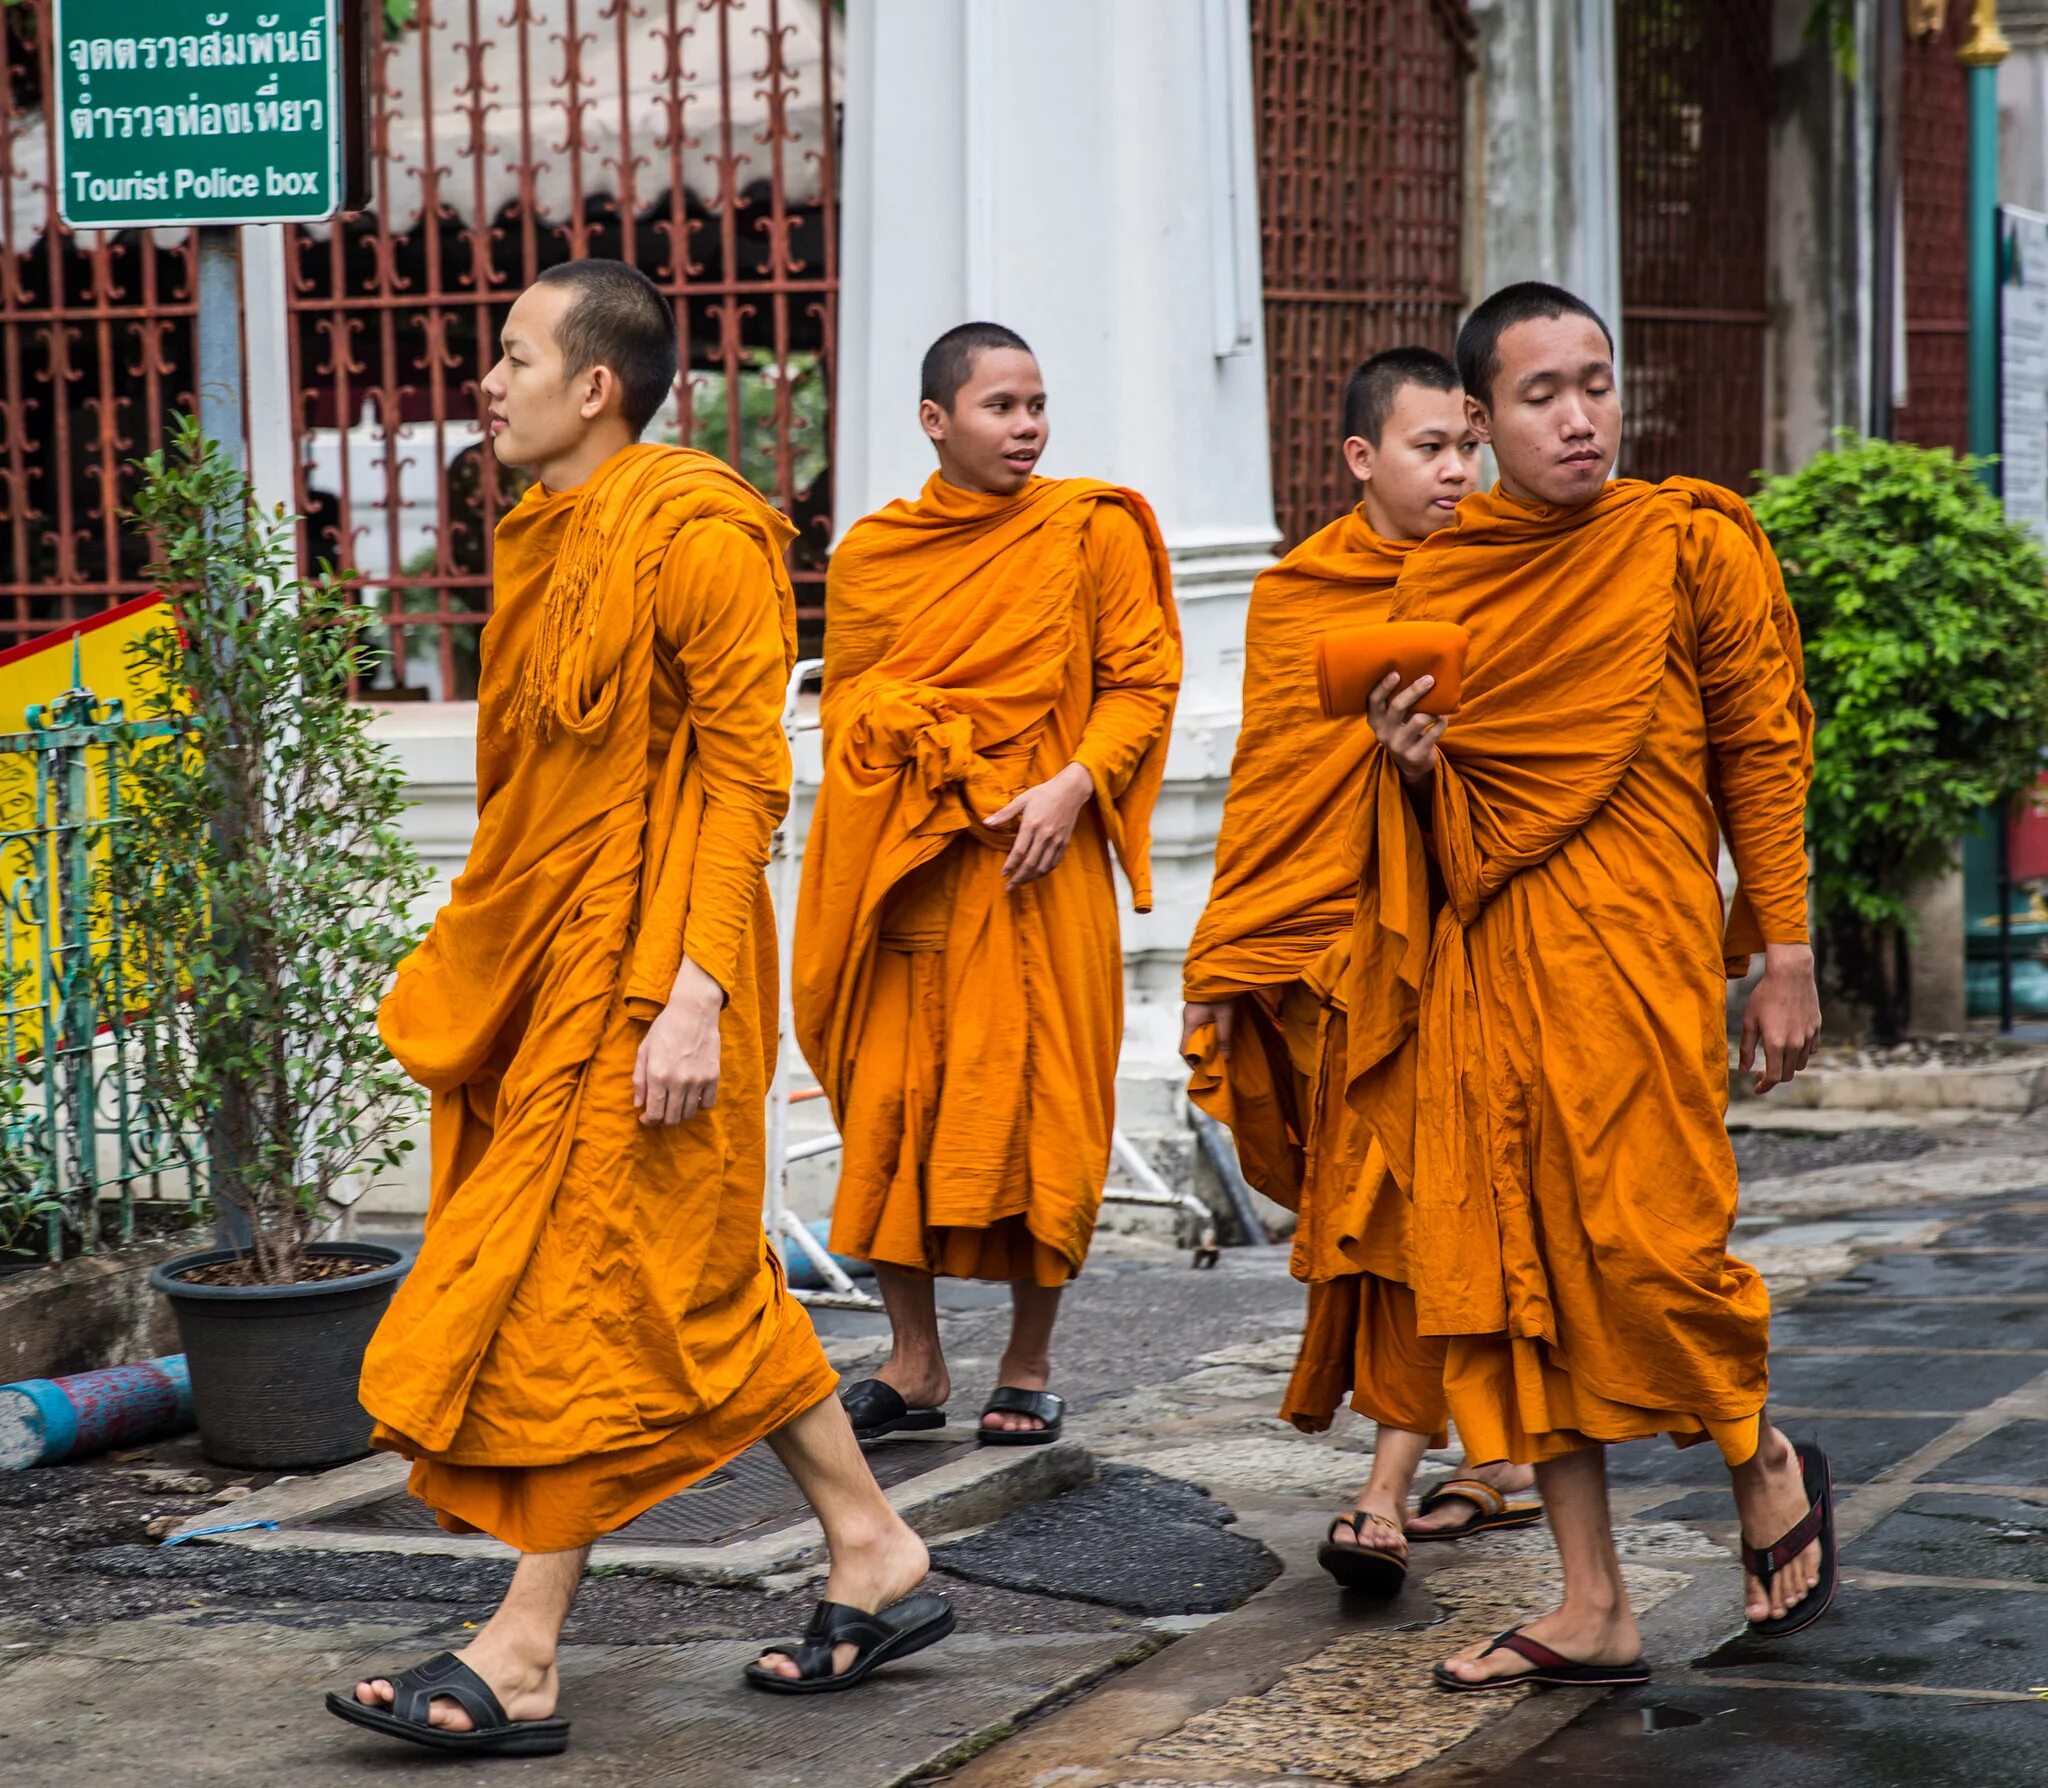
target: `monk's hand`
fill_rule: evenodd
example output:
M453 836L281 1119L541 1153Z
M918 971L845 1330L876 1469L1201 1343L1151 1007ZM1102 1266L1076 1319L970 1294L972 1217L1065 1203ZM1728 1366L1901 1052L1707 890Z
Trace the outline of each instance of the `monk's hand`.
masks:
M1230 1057L1236 1009L1235 999L1216 1002L1190 1002L1184 1005L1181 1053L1187 1055L1195 1032L1205 1024L1214 1026L1220 1053L1227 1062Z
M665 1008L651 1023L639 1049L634 1072L634 1101L643 1125L673 1125L697 1117L715 1104L720 1071L719 1021L726 997L718 982L686 957L682 964Z
M1759 1095L1787 1081L1808 1064L1822 1025L1812 951L1807 945L1767 944L1765 972L1750 993L1743 1019L1737 1070L1749 1073L1760 1046L1763 1058L1753 1086Z
M984 822L992 828L1015 822L1017 838L1004 863L1005 886L1012 892L1046 875L1063 858L1081 813L1093 796L1093 781L1086 767L1073 763L1048 780L1027 789Z
M1446 717L1417 713L1416 706L1434 686L1434 679L1426 674L1407 686L1401 686L1398 673L1390 673L1368 696L1368 717L1376 737L1388 751L1405 783L1419 786L1432 780L1438 756L1438 741L1446 726Z

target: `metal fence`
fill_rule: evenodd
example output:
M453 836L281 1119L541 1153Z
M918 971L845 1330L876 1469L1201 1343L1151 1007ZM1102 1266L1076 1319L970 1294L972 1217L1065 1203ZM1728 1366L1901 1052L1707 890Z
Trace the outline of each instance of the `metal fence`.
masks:
M121 849L123 762L131 748L179 731L177 721L128 722L119 703L103 701L83 687L75 686L51 704L29 711L27 732L0 736L0 1252L58 1257L133 1237L137 1196L186 1202L199 1153L191 1139L161 1125L143 1095L144 1065L161 1036L162 988L143 987L103 870L108 853Z
M1357 501L1336 448L1341 390L1355 364L1376 351L1408 342L1450 350L1463 304L1464 98L1474 30L1464 0L1253 0L1251 11L1259 113L1260 205L1274 497L1285 545L1294 545Z
M1624 379L1627 401L1620 470L1650 480L1685 473L1747 490L1763 460L1768 299L1768 198L1772 88L1770 0L1621 0L1616 9Z
M490 605L490 532L519 491L485 446L477 388L513 296L543 268L574 257L617 256L647 271L674 304L686 372L649 438L683 439L732 461L799 524L791 561L801 605L815 616L831 529L830 437L837 288L837 148L842 35L834 0L386 0L370 88L374 209L290 234L291 388L257 397L291 407L304 557L358 570L386 622L391 659L371 694L387 700L473 697L479 632ZM145 546L118 526L131 457L159 444L172 412L192 405L196 262L190 232L69 233L57 222L47 116L49 0L12 0L0 41L0 646L140 593Z
M1970 0L1949 0L1937 30L1908 39L1901 63L1900 171L1906 360L1903 399L1893 419L1897 438L1928 446L1968 450L1968 105L1966 73L1955 54L1969 33Z

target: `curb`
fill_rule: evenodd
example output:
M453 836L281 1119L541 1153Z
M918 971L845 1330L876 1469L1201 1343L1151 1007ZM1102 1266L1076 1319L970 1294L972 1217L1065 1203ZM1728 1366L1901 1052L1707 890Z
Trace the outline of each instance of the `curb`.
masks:
M1745 1105L1751 1110L1813 1110L1912 1113L1939 1111L1988 1112L2021 1115L2048 1107L2048 1063L2037 1057L2008 1065L1991 1064L1861 1069L1810 1069L1760 1099L1749 1090L1749 1078L1730 1070L1730 1119L1736 1119Z
M211 1508L175 1529L165 1543L221 1544L256 1549L478 1558L515 1557L514 1550L489 1536L428 1531L353 1533L313 1529L307 1524L403 1493L409 1468L404 1460L382 1453L319 1475L272 1487L239 1501L231 1511L240 1531L210 1532L221 1512ZM890 1502L914 1530L928 1539L981 1526L1026 1503L1044 1500L1093 1476L1094 1455L1078 1441L1063 1440L1036 1448L978 1448L888 1490ZM592 1570L632 1570L717 1587L761 1587L767 1579L806 1568L824 1557L824 1532L814 1518L763 1535L717 1547L605 1541L593 1555Z

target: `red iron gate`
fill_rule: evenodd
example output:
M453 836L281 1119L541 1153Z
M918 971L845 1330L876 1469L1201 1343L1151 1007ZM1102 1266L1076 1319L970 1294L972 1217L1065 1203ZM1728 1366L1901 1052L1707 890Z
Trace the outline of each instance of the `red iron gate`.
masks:
M1902 56L1900 160L1906 363L1903 399L1893 418L1898 439L1965 453L1968 448L1968 159L1969 121L1966 71L1955 58L1970 29L1970 0L1948 0L1945 23L1930 33L1910 36Z
M830 531L829 453L837 286L836 204L840 29L832 0L383 0L384 40L373 58L371 139L375 208L290 237L291 408L306 557L355 569L386 622L391 653L373 697L469 699L489 600L491 530L518 490L483 444L477 388L513 296L543 268L573 258L614 255L646 270L673 302L686 371L650 437L686 440L732 461L800 525L792 557L801 601L816 606ZM0 644L137 592L142 548L117 526L127 459L161 440L168 413L191 404L194 251L189 237L73 236L56 223L45 119L48 0L8 4L0 105L0 411L7 556L0 564Z
M1252 30L1257 72L1264 293L1274 496L1285 545L1294 545L1357 501L1338 451L1337 422L1342 387L1359 360L1386 348L1411 342L1450 351L1463 305L1462 236L1465 151L1464 99L1473 30L1465 0L1252 0Z
M1625 426L1620 471L1650 480L1683 473L1747 490L1764 454L1764 388L1767 327L1769 136L1771 121L1771 0L1620 0L1616 8Z

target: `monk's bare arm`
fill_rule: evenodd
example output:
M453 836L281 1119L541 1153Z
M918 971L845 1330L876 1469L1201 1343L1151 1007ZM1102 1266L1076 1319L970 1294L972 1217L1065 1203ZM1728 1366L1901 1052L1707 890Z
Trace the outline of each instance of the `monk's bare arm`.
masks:
M1770 591L1762 562L1737 523L1709 511L1696 518L1681 568L1694 594L1702 703L1725 829L1739 879L1761 925L1767 965L1746 1006L1739 1066L1747 1072L1759 1048L1764 1057L1756 1088L1765 1092L1807 1065L1821 1020L1807 925L1804 749L1794 709L1797 678L1772 622Z

